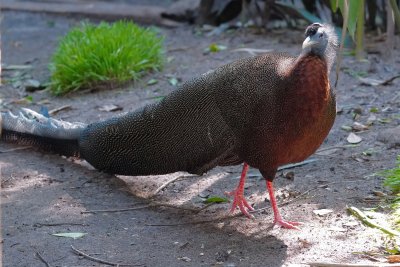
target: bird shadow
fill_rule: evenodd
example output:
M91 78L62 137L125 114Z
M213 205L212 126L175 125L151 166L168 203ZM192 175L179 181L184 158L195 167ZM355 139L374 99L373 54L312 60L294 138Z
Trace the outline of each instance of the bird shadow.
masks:
M195 223L201 219L227 215L218 204L215 209L196 214L179 209L164 206L156 207L152 206L133 211L80 213L89 210L104 210L122 207L133 207L148 203L147 199L133 196L126 183L126 179L121 179L113 175L105 174L54 155L46 155L29 150L11 152L1 160L2 180L13 177L3 184L2 196L3 256L4 263L19 265L38 260L30 253L20 253L34 249L42 252L50 263L60 262L64 265L82 264L73 253L65 253L70 250L71 240L59 238L49 235L43 236L43 233L68 232L87 232L86 236L74 242L74 246L99 253L108 252L117 253L118 260L125 262L135 261L151 266L159 266L165 264L172 266L187 266L187 257L193 265L205 264L209 265L216 264L254 266L269 262L270 266L280 266L285 261L287 246L284 241L268 233L272 227L271 223L258 227L265 233L261 235L246 230L246 222L251 222L252 229L255 223L242 217L205 223ZM185 194L183 199L168 202L181 206L192 205L193 197ZM161 194L157 201L165 201L171 189L169 185ZM135 185L151 192L151 186L147 183L150 179ZM185 186L203 178L185 179ZM166 177L154 177L155 181L164 179ZM174 226L164 226L167 224L177 224ZM172 192L179 192L172 187Z

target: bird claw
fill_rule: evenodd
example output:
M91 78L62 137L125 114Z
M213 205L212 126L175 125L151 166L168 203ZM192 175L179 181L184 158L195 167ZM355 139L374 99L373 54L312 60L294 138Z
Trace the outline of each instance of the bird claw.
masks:
M246 217L251 218L251 219L255 217L249 213L249 211L253 211L255 209L250 205L249 205L242 193L241 193L236 190L229 192L225 192L225 195L230 196L234 196L234 198L233 203L231 208L230 213L233 213L235 211L236 207L239 207L240 210Z
M275 219L274 221L274 225L278 225L282 227L283 228L287 229L291 229L300 230L300 228L296 226L298 226L304 224L300 222L286 221L280 218L281 219Z

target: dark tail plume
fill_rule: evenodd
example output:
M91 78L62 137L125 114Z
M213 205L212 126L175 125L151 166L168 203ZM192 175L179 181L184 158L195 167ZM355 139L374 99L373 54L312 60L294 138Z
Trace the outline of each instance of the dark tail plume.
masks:
M52 118L48 118L34 111L27 109L22 109L19 115L15 115L10 112L6 113L0 113L0 130L1 140L5 142L14 143L20 145L24 145L31 146L40 150L67 156L79 157L79 140L81 132L86 126L86 124L80 123L71 123L58 120Z

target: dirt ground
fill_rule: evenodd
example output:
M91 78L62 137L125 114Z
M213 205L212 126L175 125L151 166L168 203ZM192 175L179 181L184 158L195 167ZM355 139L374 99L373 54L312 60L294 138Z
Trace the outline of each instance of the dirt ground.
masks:
M179 173L161 176L135 177L114 176L101 173L81 162L41 153L31 149L13 150L16 146L1 143L0 151L3 266L47 266L38 258L37 253L51 266L104 266L73 253L71 246L93 256L110 262L136 264L143 266L299 266L308 262L371 263L371 258L354 252L383 252L385 237L377 230L366 227L346 212L346 205L360 208L377 207L379 200L374 191L384 191L381 177L371 175L380 170L392 167L399 150L377 140L378 135L399 125L399 79L386 86L363 86L356 75L383 80L398 74L400 67L400 50L398 46L389 61L383 60L381 54L369 53L365 62L357 62L350 56L344 58L337 94L339 112L334 127L318 153L312 156L313 162L279 172L275 183L279 203L291 202L279 208L285 218L305 222L300 231L272 228L273 214L266 196L265 183L257 170L251 170L245 192L249 201L256 209L267 208L256 213L254 221L241 216L204 223L200 222L227 216L231 203L214 205L199 212L164 206L148 206L149 199L183 208L201 208L206 195L222 196L225 191L236 188L242 166L217 168L202 177ZM28 95L18 83L22 76L45 82L49 76L47 65L60 37L71 27L79 23L79 19L18 12L2 12L2 63L9 65L32 65L32 69L3 71L3 80L15 81L3 85L0 93L1 109L17 111L20 106L38 110L42 104L51 110L68 104L72 109L60 111L54 117L72 121L90 122L115 116L117 112L99 111L99 107L108 104L119 105L124 113L153 102L176 88L167 82L171 74L183 81L238 58L250 56L247 52L237 52L232 49L247 47L288 52L295 55L301 51L302 31L284 29L259 36L247 30L232 31L210 37L196 33L193 27L183 25L174 29L160 29L165 38L167 63L163 71L146 76L143 81L123 89L70 95L66 97L53 97L46 91L27 93L34 98L32 103L17 101ZM349 134L342 126L351 126L356 121L365 125L368 120L373 121L372 127L357 134L363 139L357 146L349 147L346 139ZM204 50L212 43L224 44L229 49L216 53L204 55ZM82 232L87 234L81 238L75 239L52 236L51 233ZM90 210L124 209L143 206L136 210L112 212L81 213ZM154 191L167 181L176 177L180 177L155 195ZM329 209L334 211L320 217L312 212L319 209ZM146 82L153 78L160 81L155 85L147 86ZM375 52L383 47L382 43L373 42ZM370 113L371 108L377 108L379 113Z

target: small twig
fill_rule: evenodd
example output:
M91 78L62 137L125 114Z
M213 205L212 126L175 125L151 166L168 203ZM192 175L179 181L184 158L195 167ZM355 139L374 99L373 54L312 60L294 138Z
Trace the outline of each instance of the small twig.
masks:
M305 160L301 162L291 164L287 164L279 167L278 170L279 171L286 169L288 169L296 167L305 165L313 162L318 161L318 159L312 158Z
M50 265L42 256L38 251L36 251L36 255L39 259L40 260L47 266L45 267L50 267Z
M398 78L400 78L400 75L395 75L397 76L394 76L382 82L381 85L387 85L391 83L393 81Z
M375 95L373 99L370 101L369 105L371 105L378 99L378 95Z
M196 213L199 213L204 210L217 203L215 202L211 202L213 203L209 203L202 207L196 210Z
M151 197L152 198L156 195L162 190L170 184L181 178L183 176L179 176L175 177L168 181L163 184L154 191Z
M70 109L71 109L71 106L69 105L66 105L62 106L58 108L53 109L48 112L50 116L51 115L54 115L59 112L63 110Z
M37 227L50 226L61 226L65 225L78 226L88 226L87 224L77 223L36 223L33 225Z
M127 211L143 209L148 208L152 205L144 205L146 206L135 207L119 209L115 209L101 210L93 210L81 211L81 214L89 213L106 212L120 212Z
M77 255L82 256L90 260L100 263L106 264L112 266L143 266L143 264L132 264L116 263L107 261L94 257L91 256L73 247L73 245L71 245L71 248Z
M24 147L20 147L4 150L0 150L0 153L7 153L21 150L25 150L33 147L29 146L26 146Z

